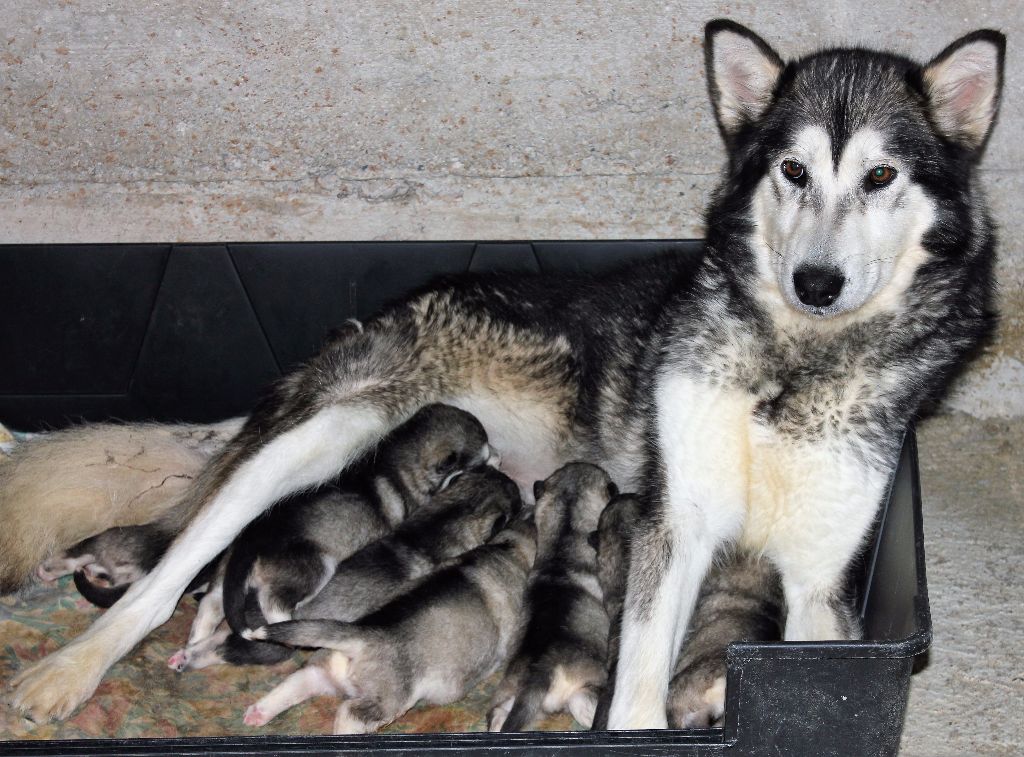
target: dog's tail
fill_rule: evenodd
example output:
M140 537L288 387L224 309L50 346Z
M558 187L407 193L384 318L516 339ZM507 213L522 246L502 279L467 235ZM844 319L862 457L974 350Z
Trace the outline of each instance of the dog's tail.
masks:
M212 425L107 424L87 425L34 437L15 446L9 458L0 457L0 576L0 595L11 593L23 586L37 565L51 555L111 527L145 524L172 513L189 483L204 463L236 433L244 420L239 418Z
M377 630L345 622L333 620L291 620L264 626L251 631L243 632L242 637L249 640L261 640L294 647L307 647L333 650L329 663L332 676L337 680L347 679L351 674L353 663L367 654L377 635Z
M531 671L525 683L516 696L514 703L506 719L501 728L501 732L515 732L529 730L537 721L541 714L543 702L548 692L550 681L548 675L540 671Z

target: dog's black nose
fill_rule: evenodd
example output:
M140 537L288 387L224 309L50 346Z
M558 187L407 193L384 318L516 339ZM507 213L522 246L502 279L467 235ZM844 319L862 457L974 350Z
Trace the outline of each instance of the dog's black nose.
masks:
M796 293L801 302L812 307L826 307L836 300L840 293L846 279L837 269L815 266L805 266L796 270L793 277Z

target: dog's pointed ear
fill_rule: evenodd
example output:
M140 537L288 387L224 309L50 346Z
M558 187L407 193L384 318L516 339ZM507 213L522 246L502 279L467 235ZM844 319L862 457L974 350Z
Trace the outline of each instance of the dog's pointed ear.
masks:
M1001 32L986 29L973 32L955 41L923 68L922 77L934 125L942 135L970 150L978 150L984 145L996 117L1002 89L1006 39Z
M705 53L709 90L717 121L727 141L746 123L754 121L761 116L769 104L784 67L782 59L763 39L745 27L727 19L715 19L705 26Z

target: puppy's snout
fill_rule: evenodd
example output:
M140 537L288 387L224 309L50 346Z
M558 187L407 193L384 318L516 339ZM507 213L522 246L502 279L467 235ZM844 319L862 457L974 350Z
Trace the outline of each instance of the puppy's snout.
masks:
M832 304L838 297L844 285L845 278L839 270L834 268L817 266L802 266L795 271L793 278L796 293L801 302L808 306L822 308Z

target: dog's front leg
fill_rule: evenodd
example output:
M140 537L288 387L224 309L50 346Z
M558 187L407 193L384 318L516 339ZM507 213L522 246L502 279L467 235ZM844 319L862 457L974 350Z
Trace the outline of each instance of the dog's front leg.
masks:
M859 623L845 594L844 582L851 562L863 545L884 494L890 474L883 466L871 466L847 447L831 448L824 445L790 445L777 446L768 454L757 455L759 463L754 466L751 516L752 522L767 517L772 525L765 535L766 553L781 572L787 612L785 639L793 641L849 639L861 636ZM773 507L757 501L762 492L774 487L780 500ZM761 485L765 468L774 468L768 472L775 486Z
M717 547L739 536L745 513L747 485L747 433L750 405L743 395L705 385L686 375L672 375L661 379L656 391L655 431L657 463L652 469L662 471L651 484L651 517L634 532L630 552L630 568L624 607L621 643L609 720L609 729L666 728L666 700L671 671L697 600L700 587Z

